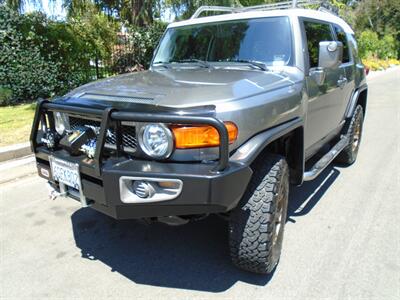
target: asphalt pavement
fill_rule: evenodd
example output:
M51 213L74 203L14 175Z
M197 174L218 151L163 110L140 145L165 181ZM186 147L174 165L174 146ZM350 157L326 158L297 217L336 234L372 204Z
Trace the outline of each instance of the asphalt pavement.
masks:
M89 208L80 208L79 203L66 199L49 200L45 181L34 175L34 163L28 157L24 163L12 162L0 164L0 299L60 298L121 299L206 299L213 298L236 299L400 299L400 171L400 68L368 77L369 85L369 97L363 137L357 162L348 168L331 164L315 181L305 183L302 187L291 187L290 205L281 260L274 274L265 277L241 271L232 266L229 257L226 221L214 217L179 227L171 227L160 224L147 225L134 220L116 221Z

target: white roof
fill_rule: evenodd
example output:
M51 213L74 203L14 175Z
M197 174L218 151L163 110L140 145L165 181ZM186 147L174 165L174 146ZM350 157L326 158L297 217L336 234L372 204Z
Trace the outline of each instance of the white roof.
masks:
M247 19L267 17L278 16L301 17L305 17L329 22L334 23L342 27L345 32L352 34L354 34L354 32L348 24L342 19L332 14L327 12L309 9L285 9L287 10L254 11L250 11L239 13L234 13L224 14L213 16L207 17L203 17L176 22L169 24L168 28L178 27L190 25L216 22L234 20Z

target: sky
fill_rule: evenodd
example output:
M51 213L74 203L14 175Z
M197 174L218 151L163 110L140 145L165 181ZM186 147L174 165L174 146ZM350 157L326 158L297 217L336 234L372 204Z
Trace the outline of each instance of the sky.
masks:
M66 12L64 8L62 6L62 0L55 0L51 1L47 0L41 0L42 4L42 8L38 7L37 4L34 4L35 1L26 1L25 3L24 12L30 12L40 10L47 14L46 15L55 19L64 19L66 16ZM175 16L172 11L172 9L169 9L165 11L161 17L162 20L169 23L173 21Z
M57 19L61 19L65 18L66 14L66 12L64 8L63 10L62 4L62 0L48 1L50 0L42 0L42 8L38 7L33 2L35 1L27 1L25 5L24 12L31 12L37 10L41 10L49 16Z

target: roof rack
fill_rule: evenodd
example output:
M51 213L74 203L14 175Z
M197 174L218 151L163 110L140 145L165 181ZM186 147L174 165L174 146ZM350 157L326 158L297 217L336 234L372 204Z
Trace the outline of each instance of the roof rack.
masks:
M214 6L200 6L192 16L191 19L199 18L202 13L207 12L219 12L236 13L252 11L265 11L286 9L299 8L305 8L316 9L336 15L338 14L337 8L333 7L331 3L327 0L294 0L290 1L286 1L268 4L259 5L246 7L236 7Z

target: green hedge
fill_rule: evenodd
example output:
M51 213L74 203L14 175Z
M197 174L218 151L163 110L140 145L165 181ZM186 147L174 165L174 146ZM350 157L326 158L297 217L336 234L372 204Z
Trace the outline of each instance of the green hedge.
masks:
M1 5L0 7L0 100L0 104L6 104L16 102L21 98L30 98L34 96L47 96L56 88L57 82L57 72L59 67L59 63L50 61L50 55L44 56L41 51L40 44L34 31L34 28L29 25L30 20L22 18L17 14Z
M82 15L69 17L66 21L57 21L51 20L41 13L35 13L22 15L0 4L0 105L14 104L34 100L40 97L45 98L63 94L78 86L101 77L148 67L155 47L167 24L156 22L146 27L129 27L126 35L128 44L123 47L124 51L118 52L114 47L122 24L101 13L93 6L89 7L86 13ZM97 60L99 67L97 75L94 65Z
M389 59L393 59L397 58L397 53L399 45L398 44L399 42L391 35L387 34L380 38L377 33L369 30L367 30L362 32L358 37L358 43L359 51L361 58L365 58L374 57L385 60Z
M85 83L95 78L93 68L90 63L97 55L108 58L111 54L111 48L115 38L116 26L109 23L106 17L100 14L91 14L86 18L64 22L50 20L43 14L37 13L21 15L11 10L4 5L0 5L0 105L13 104L37 99L39 97L50 97L63 94L69 90Z
M127 29L124 42L125 46L123 50L115 52L113 58L112 71L116 73L127 72L135 69L148 68L152 58L155 49L162 35L166 28L167 24L156 20L154 23L145 27L132 26Z

